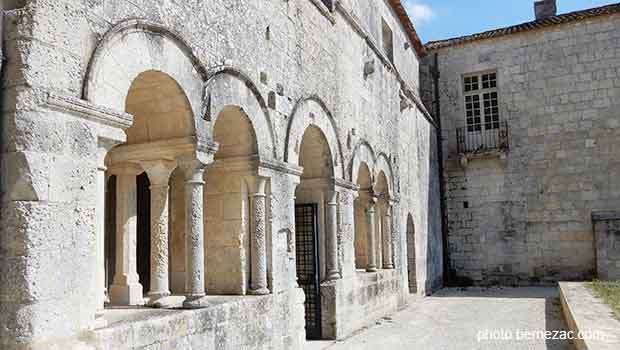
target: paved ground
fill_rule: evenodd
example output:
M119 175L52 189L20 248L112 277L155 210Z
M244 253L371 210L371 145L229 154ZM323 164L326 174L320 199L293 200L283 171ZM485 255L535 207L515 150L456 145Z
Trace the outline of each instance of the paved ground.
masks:
M512 350L573 350L570 341L537 339L516 340L518 330L522 338L535 335L523 332L537 331L553 331L565 329L557 288L493 288L491 289L444 289L431 297L423 298L412 298L408 308L390 317L384 319L344 341L335 343L310 343L308 349L349 350L379 350L383 349L398 350L424 349L429 350L485 350L489 349ZM503 331L503 334L495 334L505 339L488 339L493 334L484 334L485 331Z

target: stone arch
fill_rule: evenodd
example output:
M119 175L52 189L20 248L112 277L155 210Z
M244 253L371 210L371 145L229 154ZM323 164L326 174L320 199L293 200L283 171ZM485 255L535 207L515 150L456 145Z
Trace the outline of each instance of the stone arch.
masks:
M387 186L389 194L393 196L394 195L393 186L393 181L394 183L392 168L388 156L384 153L380 153L376 160L375 169L376 179L382 171L386 178L387 182Z
M307 128L311 126L317 127L324 135L328 144L331 153L333 170L334 177L339 177L344 179L344 173L342 149L334 119L331 113L323 102L317 97L309 97L299 101L294 108L287 129L287 134L285 142L284 157L284 161L298 166L302 138Z
M210 74L209 79L206 84L206 115L207 123L206 132L208 136L213 136L213 129L218 118L226 108L234 107L238 107L250 121L254 129L257 143L259 156L263 158L273 159L277 158L274 132L267 106L262 96L257 88L247 75L239 71L232 68L224 68Z
M207 72L187 44L176 34L158 24L144 20L132 19L120 23L107 32L96 48L88 65L83 87L82 98L96 104L115 110L124 111L128 93L133 82L142 72L153 71L161 72L171 77L178 85L187 97L193 113L192 128L200 139L202 131L196 128L198 118L203 118L204 83L207 79Z
M353 152L353 156L350 163L349 170L350 179L352 183L357 183L360 166L364 163L370 169L371 179L373 176L373 171L375 168L376 159L375 154L370 144L366 140L361 140L356 146Z

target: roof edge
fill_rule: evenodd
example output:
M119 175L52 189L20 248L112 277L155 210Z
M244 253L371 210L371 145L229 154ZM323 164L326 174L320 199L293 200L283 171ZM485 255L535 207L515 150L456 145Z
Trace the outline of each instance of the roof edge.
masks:
M414 48L419 58L426 54L426 48L422 43L405 8L400 0L389 0L389 3L392 7L401 23L405 29L407 36Z
M506 36L555 26L579 21L600 16L609 15L620 13L620 3L616 3L608 5L581 10L544 18L511 26L494 29L474 34L429 42L424 45L425 50L435 50L447 47L478 41Z

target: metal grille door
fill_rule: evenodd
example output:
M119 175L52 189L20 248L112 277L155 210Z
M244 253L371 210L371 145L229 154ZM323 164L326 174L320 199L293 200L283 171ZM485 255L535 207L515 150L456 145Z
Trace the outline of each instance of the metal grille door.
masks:
M304 204L295 206L295 219L296 227L295 231L296 263L298 283L305 293L305 309L306 337L309 339L321 339L321 310L320 289L318 268L319 264L318 251L318 239L317 208L317 204Z

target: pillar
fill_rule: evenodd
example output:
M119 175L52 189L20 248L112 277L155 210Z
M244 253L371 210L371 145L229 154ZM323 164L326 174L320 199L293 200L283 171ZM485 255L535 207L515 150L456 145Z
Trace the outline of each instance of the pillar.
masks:
M383 230L383 234L382 236L384 241L383 244L383 269L394 269L392 246L392 216L391 214L392 210L390 206L386 205L385 213L383 217L383 224L382 226Z
M131 165L126 165L119 167L115 167L117 199L116 208L116 270L112 285L110 289L110 299L113 304L122 305L143 305L144 303L142 286L139 282L139 277L137 271L137 262L136 258L137 250L136 244L137 240L137 200L136 177L141 170L137 166Z
M185 197L186 223L185 227L186 233L185 239L186 247L185 255L186 275L185 292L186 290L186 299L183 306L190 309L207 307L205 284L204 233L203 210L204 182L203 177L205 164L196 159L184 161L181 165L185 173Z
M106 325L103 315L107 292L106 288L105 267L105 228L106 192L107 180L106 173L105 158L108 152L114 144L113 143L103 142L100 139L97 157L97 169L96 182L97 186L96 195L96 269L95 273L96 313L95 327L102 327Z
M169 282L169 190L169 178L176 165L174 161L159 160L154 161L145 161L140 163L149 177L151 196L150 225L151 229L150 274L150 289L148 293L150 304L156 305L159 300L170 295Z
M251 196L251 206L252 210L251 221L251 281L249 294L256 295L265 295L270 293L267 284L267 257L266 234L266 195L265 191L266 183L266 178L257 177L254 181L254 192Z
M376 257L376 242L375 229L376 225L375 222L376 202L376 198L371 198L368 204L368 207L366 211L367 217L367 239L368 259L367 272L377 272Z
M337 217L338 211L338 193L335 191L329 191L327 194L326 217L326 280L330 281L340 279L340 274L338 264L338 221Z

